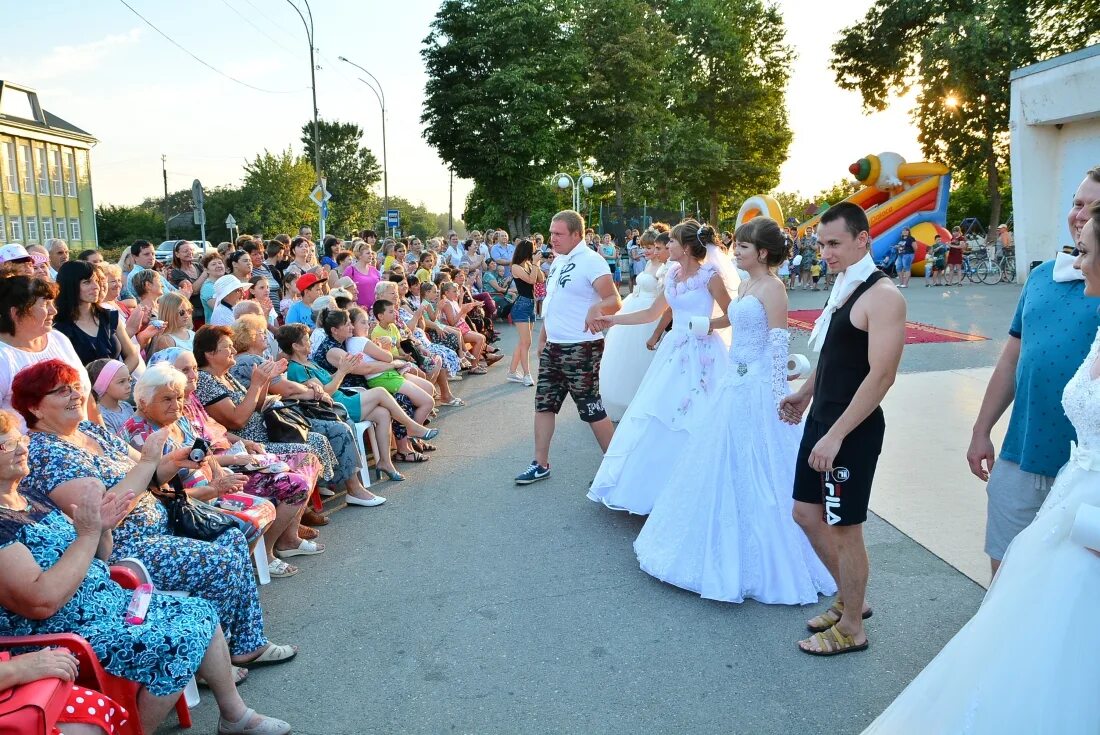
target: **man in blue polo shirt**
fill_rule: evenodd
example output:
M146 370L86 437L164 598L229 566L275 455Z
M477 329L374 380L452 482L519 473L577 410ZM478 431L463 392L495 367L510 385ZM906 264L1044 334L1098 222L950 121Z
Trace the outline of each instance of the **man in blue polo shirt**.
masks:
M988 504L985 548L995 574L1011 540L1031 522L1048 494L1058 470L1069 460L1070 443L1077 437L1060 404L1063 389L1088 353L1100 322L1100 298L1085 297L1083 276L1072 268L1073 256L1059 253L1055 259L1032 270L1020 297L1007 342L988 385L966 455L972 473L987 483ZM1067 219L1072 241L1076 246L1092 205L1100 200L1100 166L1089 171L1076 193ZM996 457L989 433L1011 403L1013 409L1000 456Z

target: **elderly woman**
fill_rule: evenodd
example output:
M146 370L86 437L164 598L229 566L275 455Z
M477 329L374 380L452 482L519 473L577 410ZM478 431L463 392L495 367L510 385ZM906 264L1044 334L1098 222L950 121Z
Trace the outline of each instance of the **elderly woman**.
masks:
M95 276L95 267L88 262L76 260L63 263L57 274L58 295L55 304L58 312L54 320L54 328L68 337L81 362L86 365L100 358L122 359L131 371L136 370L140 362L140 357L124 328L120 328L118 312L110 311L99 306L100 295L100 285Z
M67 337L52 328L57 311L54 304L57 293L56 285L45 280L23 276L0 279L0 408L12 408L12 385L15 375L26 366L54 358L64 362L76 371L85 398L90 396L91 382L84 366ZM100 419L94 403L89 405L89 412L94 421Z
M334 477L337 461L328 439L318 432L309 432L307 443L271 443L269 439L262 411L268 396L271 379L285 371L287 365L268 361L261 363L252 370L250 385L246 388L229 373L236 362L236 351L233 345L233 334L230 328L206 325L196 332L194 353L199 372L195 394L210 415L220 423L246 440L265 444L271 452L282 454L308 452L318 458L322 466L321 479L328 481Z
M50 500L29 488L28 439L20 433L18 419L2 410L0 422L0 636L71 632L86 638L107 672L140 684L137 715L145 732L153 733L175 703L188 681L197 673L209 683L220 711L219 733L290 733L289 724L258 715L242 701L235 687L230 655L215 607L202 597L181 597L154 593L142 625L131 625L124 619L132 594L112 582L106 562L113 554L113 529L126 518L135 498L167 462L162 457L163 434L151 439L145 451L108 493L94 475L71 481L77 490L66 498L71 520ZM68 368L57 361L47 361L45 371L61 374ZM69 401L55 392L46 400L61 403ZM120 452L126 449L114 440ZM76 380L70 369L68 380Z
M224 627L232 634L230 648L235 665L284 663L297 653L294 647L273 645L266 639L247 543L240 531L233 527L211 543L170 535L165 507L146 488L169 480L181 469L198 469L186 457L189 447L171 445L163 457L166 432L156 441L156 454L140 454L99 425L83 420L84 396L80 394L76 371L58 360L48 360L22 370L15 379L15 406L30 428L30 475L21 483L23 492L67 510L78 503L88 487L133 495L112 531L111 562L135 557L148 569L153 585L159 589L187 592L212 602ZM240 486L233 478L222 487Z
M181 469L179 475L188 494L202 500L211 500L226 493L241 490L270 500L276 505L276 519L265 534L267 553L273 576L282 577L296 573L278 555L298 549L304 540L298 536L298 520L313 486L316 471L300 472L233 474L222 468L227 467L242 472L247 465L259 466L270 462L264 453L231 455L215 450L198 470ZM139 450L155 431L165 428L169 431L168 447L193 446L197 438L210 440L183 412L184 400L197 380L197 368L192 368L187 376L168 362L166 357L146 371L133 390L138 413L125 424L121 437ZM293 458L295 466L313 467L306 457ZM313 544L312 548L324 550L323 544Z
M348 411L350 419L355 422L368 419L383 428L390 422L396 422L418 439L429 440L438 435L438 429L428 429L416 422L388 391L381 387L352 389L342 387L346 377L362 360L362 354L345 354L333 374L309 359L310 349L308 329L303 325L287 325L279 329L276 336L282 351L289 359L288 377L307 385L316 384ZM390 431L377 432L379 448L376 466L380 480L382 472L391 480L400 482L404 479L392 464L389 448Z
M337 465L332 480L333 484L345 487L348 504L371 507L381 505L386 499L375 495L362 485L359 475L364 459L360 454L350 425L343 421L328 421L313 418L310 422L313 429L327 438L337 459ZM263 318L249 313L239 318L232 328L236 363L229 372L242 386L250 387L255 370L265 361L266 339L268 333ZM331 405L334 399L315 380L308 385L288 379L281 374L270 378L269 392L283 398L294 399L316 400Z
M157 318L166 324L158 336L153 339L150 354L172 347L178 347L189 350L193 349L193 340L194 336L193 323L194 308L190 300L181 293L176 292L163 295L158 306Z

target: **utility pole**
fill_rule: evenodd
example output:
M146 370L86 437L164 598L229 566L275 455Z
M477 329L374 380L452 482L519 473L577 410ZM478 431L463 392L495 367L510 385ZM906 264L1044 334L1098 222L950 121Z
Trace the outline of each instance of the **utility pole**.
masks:
M379 80L368 70L343 56L338 56L338 59L358 69L366 74L374 81L374 86L360 76L359 80L370 88L375 95L380 105L381 111L381 124L383 164L384 211L388 210L388 169L386 143L386 106L383 88Z
M168 188L166 166L166 155L162 154L161 158L162 164L162 170L164 193L164 199L163 203L165 226L165 240L170 239L169 228L169 217Z
M316 65L314 58L315 49L313 20L310 6L308 0L304 0L310 20L307 22L305 17L292 0L286 0L299 15L305 28L309 44L311 75L311 82L313 109L313 140L316 181L317 185L324 188L324 183L322 178L319 149L320 149L318 114L315 73ZM326 236L324 210L319 211L319 234L317 242L321 243Z
M453 167L451 167L450 172L449 202L448 225L448 231L453 230Z

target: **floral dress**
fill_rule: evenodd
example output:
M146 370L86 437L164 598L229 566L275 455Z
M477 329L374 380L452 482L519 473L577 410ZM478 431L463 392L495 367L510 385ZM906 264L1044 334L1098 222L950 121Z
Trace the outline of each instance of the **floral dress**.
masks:
M462 368L456 352L444 344L431 342L424 330L418 328L409 330L411 338L418 348L426 354L434 355L439 357L448 373L452 377L458 374ZM399 319L399 326L404 330L412 320L414 311L411 302L407 301L401 304L398 315Z
M112 564L127 558L139 559L148 570L155 588L169 591L184 591L213 603L229 639L230 651L235 655L243 655L267 645L249 549L244 535L234 527L210 542L174 536L169 532L166 511L150 492L142 492L134 507L113 532ZM99 425L87 421L80 423L80 430L101 447L101 453L95 455L52 434L41 432L31 432L29 451L30 474L21 482L20 490L29 497L44 503L58 486L75 479L95 478L108 489L119 483L134 466L126 444Z
M105 669L111 674L144 685L154 696L165 696L181 691L197 671L218 625L218 615L211 603L200 597L180 597L154 593L143 625L129 625L123 619L132 594L111 580L108 566L100 559L93 559L82 583L70 599L54 614L43 620L30 620L0 607L0 635L13 636L60 633L75 633L88 641ZM66 517L46 498L29 496L31 507L26 513L0 508L0 549L19 542L26 547L42 569L49 570L77 538L75 529Z
M332 349L339 349L347 351L347 344L338 342L327 335L311 356L314 363L321 368L331 373L336 373L336 367L328 361L327 354ZM415 413L415 406L410 398L400 393L391 393L398 404L411 418ZM367 376L348 374L344 380L344 385L348 387L356 387L369 388ZM391 421L392 430L398 441L407 437L407 428L397 421Z
M236 432L243 439L262 443L271 452L280 454L306 452L314 454L322 464L322 480L332 480L337 462L330 442L322 433L309 431L307 443L269 442L265 423L261 412L257 410L253 412L244 426ZM217 380L205 370L199 370L195 395L204 407L208 407L228 397L236 406L243 400L247 391L243 385L229 374L225 376L228 386Z
M446 331L429 330L428 335L433 343L441 344L447 347L458 356L463 356L465 351L459 337L452 332ZM439 304L429 302L429 307L430 317L435 323L440 323L439 310Z

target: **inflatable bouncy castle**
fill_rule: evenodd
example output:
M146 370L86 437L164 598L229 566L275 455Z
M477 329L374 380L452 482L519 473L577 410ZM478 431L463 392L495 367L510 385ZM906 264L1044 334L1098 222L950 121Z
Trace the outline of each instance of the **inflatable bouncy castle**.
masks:
M913 270L913 276L922 276L927 253L935 235L939 234L945 244L951 240L950 232L945 228L951 177L949 169L942 164L930 162L907 163L898 153L885 152L877 155L869 155L852 164L848 170L865 186L844 200L856 204L866 210L871 229L873 258L880 263L898 243L903 229L908 228L917 242ZM745 201L737 216L738 225L756 216L768 216L783 225L783 212L777 201L769 195L757 195ZM797 226L799 236L818 223L820 213Z

